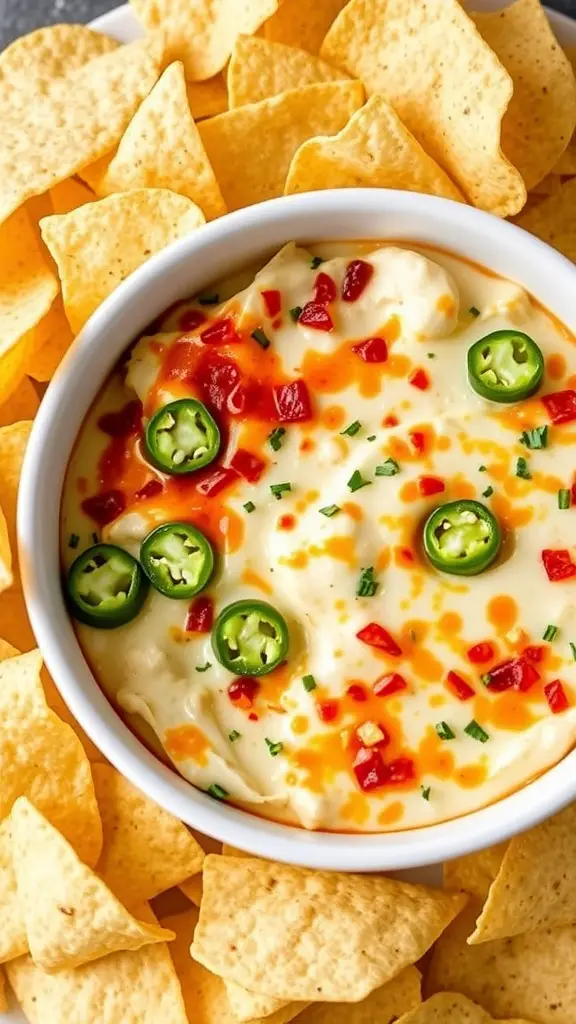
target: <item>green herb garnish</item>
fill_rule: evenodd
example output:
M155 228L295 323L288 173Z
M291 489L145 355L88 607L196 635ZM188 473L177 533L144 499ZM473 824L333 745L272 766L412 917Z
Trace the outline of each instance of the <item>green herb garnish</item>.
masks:
M228 738L231 743L235 742L236 741L241 738L241 734L236 730L234 730L229 733Z
M344 436L352 437L356 435L360 431L361 427L361 422L356 420L350 424L343 430L339 433Z
M355 470L351 477L347 483L349 490L354 493L356 491L362 488L371 484L372 482L364 479L361 474L359 470Z
M494 490L492 486L488 486L482 493L482 497L488 498L492 496L494 492Z
M482 743L486 743L490 738L487 732L473 719L465 728L464 732L472 738Z
M202 293L198 295L196 300L199 304L204 306L211 305L215 305L219 303L220 299L219 293L213 292L215 293Z
M572 642L569 643L569 644L573 658L576 662L576 644Z
M71 533L69 537L68 544L69 549L77 549L80 539L79 535L75 534L76 533Z
M282 443L284 436L286 433L286 428L282 427L277 427L279 428L274 429L268 437L268 441L271 447L274 451L278 451L282 447Z
M441 721L435 725L436 732L440 739L447 740L451 740L455 738L455 734L449 725L445 721Z
M475 318L479 317L481 314L480 315L480 310L476 307L475 306L471 306L469 310L470 315L471 315Z
M375 475L378 477L390 477L395 475L401 471L398 462L393 458L388 458L381 464L376 466L375 471Z
M376 594L378 587L378 582L374 576L374 567L369 567L361 571L356 592L356 596L361 597L371 597Z
M366 439L368 442L372 442L376 440L376 435L371 435L366 438Z
M293 489L290 482L284 482L286 483L276 484L270 485L271 492L277 500L281 500L284 493L289 492Z
M340 512L341 508L335 504L330 505L319 509L319 513L323 515L328 518L332 518L332 517Z
M425 788L422 784L420 788L421 796L422 796L424 800L428 801L430 800L431 788L430 786L426 787Z
M270 340L267 336L263 329L258 328L252 332L251 336L259 345L262 349L266 350L270 345Z
M523 457L518 457L516 465L515 475L520 478L528 480L532 479L532 476L528 466L527 460Z
M201 673L206 672L211 666L211 665L210 661L206 662L204 666L197 666L195 667L195 671Z
M274 742L265 737L266 744L272 757L276 757L283 749L283 742Z
M227 791L224 788L217 784L213 784L208 787L207 792L212 798L219 800L226 800L229 795Z
M313 256L310 262L310 265L313 270L317 269L317 268L326 261L324 259L318 256Z
M302 680L304 688L307 692L312 692L317 686L314 676L310 674L304 676Z
M558 508L561 510L565 510L570 508L571 504L571 494L569 489L563 488L558 490L557 494L558 502Z
M546 626L542 639L549 642L553 641L556 637L559 631L557 626L550 624Z
M484 465L480 465L478 468L478 472L479 472L483 473L487 471L487 467Z
M298 322L302 312L303 307L299 306L295 306L289 310L289 314L291 318L294 322Z
M256 507L254 503L251 501L249 501L244 504L243 505L244 510L249 514L253 512L254 511Z
M519 440L524 446L531 450L546 449L548 441L548 426L544 425L523 432Z

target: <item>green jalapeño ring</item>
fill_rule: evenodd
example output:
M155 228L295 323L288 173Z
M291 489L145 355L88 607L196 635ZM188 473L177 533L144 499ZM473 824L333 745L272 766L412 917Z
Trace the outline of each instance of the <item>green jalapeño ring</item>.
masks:
M468 352L467 361L469 383L473 390L483 398L499 403L511 403L521 401L534 395L540 386L544 373L544 360L540 348L527 334L512 330L501 330L489 334L472 345Z
M231 672L240 676L260 676L270 673L285 660L289 645L289 637L287 624L282 615L272 606L265 602L248 600L242 600L226 606L216 620L212 633L212 644L215 656L222 665Z
M211 544L201 531L189 523L176 521L165 524L152 531L143 541L140 550L140 560L145 573L155 589L170 599L188 599L199 593L208 584L214 569L214 554Z
M94 628L110 629L123 625L134 619L141 610L149 589L148 582L138 562L125 549L109 544L99 544L89 548L76 559L69 570L65 585L67 602L70 612L79 621Z
M166 405L153 415L148 424L145 433L147 453L150 461L163 472L173 475L185 475L196 471L208 465L217 457L220 447L220 431L213 417L203 403L195 399L180 399Z
M425 524L423 537L425 553L433 566L443 572L456 575L469 576L476 575L486 570L495 560L500 549L502 538L501 528L498 521L491 511L482 503L472 500L457 500L443 505L432 512Z

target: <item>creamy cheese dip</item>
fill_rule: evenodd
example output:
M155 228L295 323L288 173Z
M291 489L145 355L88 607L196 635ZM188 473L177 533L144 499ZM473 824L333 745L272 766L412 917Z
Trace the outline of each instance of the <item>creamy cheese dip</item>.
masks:
M216 554L216 571L202 594L187 601L169 599L152 587L139 613L130 623L108 630L78 624L78 638L96 677L111 700L148 739L152 734L176 769L196 786L264 815L312 829L386 831L431 824L489 804L542 772L572 749L576 732L576 554L576 508L571 509L576 433L576 350L572 336L519 286L441 250L374 244L287 245L262 270L214 287L212 293L170 309L109 378L86 418L70 462L62 505L62 558L66 569L96 540L118 545L138 559L142 540L158 525L177 520L193 523L210 539ZM290 645L283 665L240 685L214 654L210 632L210 617L240 599L266 601L286 619ZM477 575L457 575L434 569L422 547L423 526L433 509L459 498L481 502L497 520L503 537L495 562ZM187 396L205 402L221 429L222 445L217 461L188 475L170 476L155 469L145 455L141 427L165 404ZM525 332L544 355L545 374L536 396L503 405L478 396L468 381L467 354L472 343L500 329ZM565 391L569 393L544 403L541 396ZM351 270L353 259L369 265Z

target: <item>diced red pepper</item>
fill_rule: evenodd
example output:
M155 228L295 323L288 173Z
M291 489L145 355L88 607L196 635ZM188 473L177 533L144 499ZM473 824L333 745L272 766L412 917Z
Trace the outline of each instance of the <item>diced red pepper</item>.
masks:
M412 372L408 378L408 382L417 389L424 391L430 388L430 381L426 371L422 368L417 368Z
M394 414L387 414L382 421L382 425L386 427L394 427L399 425L399 421L398 417Z
M317 705L318 715L322 721L328 723L333 721L337 718L339 711L339 705L337 700L328 700L321 702Z
M416 777L416 766L412 759L405 757L400 757L390 762L386 765L387 779L387 784L400 784L410 781Z
M145 484L142 488L135 493L135 499L140 500L144 500L149 499L158 495L163 491L163 485L158 479L152 479Z
M372 622L356 634L357 638L368 645L379 649L392 656L397 657L402 655L402 649L386 629L379 624Z
M570 489L571 499L571 506L575 506L576 504L576 479L572 484Z
M205 314L201 311L196 309L192 309L185 311L179 319L178 324L179 329L184 332L191 332L195 330L200 326L206 322L207 318Z
M231 460L231 467L249 483L257 482L266 468L266 464L261 458L245 449L239 448L235 453Z
M553 424L562 424L576 420L576 390L570 389L544 396L541 400L544 405Z
M203 343L221 345L237 343L241 341L233 320L228 317L213 322L201 332L200 337Z
M388 354L387 342L382 338L378 337L373 337L353 346L352 351L360 357L364 362L374 364L387 362Z
M365 261L357 259L350 262L347 266L342 286L342 299L346 302L354 302L358 300L368 285L374 273L374 267Z
M426 449L426 436L424 432L415 430L409 432L409 437L413 447L418 454L423 454Z
M387 779L387 771L381 754L377 748L369 748L361 747L356 756L353 763L353 768L358 784L363 791L368 792L386 785Z
M541 662L546 649L543 645L532 645L526 647L523 652L523 656L531 662L536 664Z
M312 302L308 302L304 307L299 318L299 323L312 329L327 332L334 330L334 324L326 308L318 303Z
M212 630L214 616L214 608L212 598L205 596L199 596L193 600L188 611L185 623L185 632L208 633Z
M390 673L379 678L375 683L373 687L374 696L383 697L389 696L407 689L408 687L404 678L399 673Z
M307 386L304 380L300 379L274 387L274 398L279 422L286 423L303 422L312 418L312 410L310 398Z
M195 376L202 393L202 397L205 402L219 412L223 412L227 407L228 398L239 386L241 379L241 374L238 365L233 360L224 358L212 352L206 352L206 358L201 361Z
M288 531L294 529L296 524L296 519L294 515L290 514L285 514L279 517L277 528L279 529Z
M492 644L488 642L481 642L469 648L467 652L467 657L472 664L484 664L493 659L495 652Z
M202 495L206 497L213 497L231 485L238 480L238 474L230 467L220 467L196 484L196 490Z
M447 677L447 683L449 687L454 693L460 701L465 701L475 696L475 691L460 675L453 671L449 671Z
M544 549L541 554L542 560L548 579L552 582L561 581L572 577L576 575L576 565L572 561L570 553L567 549Z
M109 412L102 415L98 420L98 428L111 437L118 438L125 438L137 433L141 430L143 409L140 400L135 400L128 403L121 409L115 412Z
M227 691L229 698L233 704L239 707L247 709L252 707L255 698L260 688L260 683L252 677L239 677L230 684Z
M423 476L418 479L418 489L421 496L426 497L432 496L441 493L445 490L445 482L438 478L431 476Z
M281 292L278 290L266 290L261 293L266 309L268 316L272 319L280 313L282 304Z
M333 279L324 272L320 272L317 277L315 283L315 295L314 302L322 306L324 306L335 300L337 296L337 288Z
M567 710L570 705L562 684L560 680L555 680L544 687L544 692L549 706L554 715Z
M117 488L109 491L87 498L83 501L81 506L84 512L100 526L106 525L111 522L124 512L127 504L125 494Z
M491 669L484 680L488 689L493 692L502 692L511 688L525 693L540 679L540 675L528 659L522 655L516 658L508 660Z
M366 689L363 685L359 684L351 684L347 689L347 693L350 698L357 702L364 702L368 699L368 695Z

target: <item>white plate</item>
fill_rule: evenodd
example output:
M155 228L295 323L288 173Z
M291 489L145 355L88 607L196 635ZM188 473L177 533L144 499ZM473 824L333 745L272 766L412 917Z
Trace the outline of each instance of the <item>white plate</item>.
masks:
M143 34L128 3L112 10L91 22L91 27L125 43L136 39ZM576 22L564 15L550 11L549 18L559 41L566 46L576 46ZM438 868L434 866L429 869L424 868L399 873L404 879L434 884L439 882ZM0 1024L27 1024L27 1020L19 1009L14 1008L14 1003L12 999L12 1009L6 1014L0 1014ZM476 9L489 9L505 6L500 0L475 0L472 6ZM60 1024L69 1024L65 1020Z

